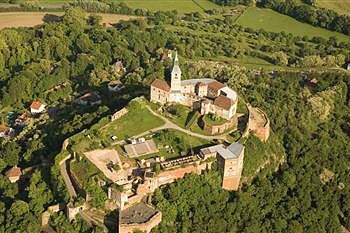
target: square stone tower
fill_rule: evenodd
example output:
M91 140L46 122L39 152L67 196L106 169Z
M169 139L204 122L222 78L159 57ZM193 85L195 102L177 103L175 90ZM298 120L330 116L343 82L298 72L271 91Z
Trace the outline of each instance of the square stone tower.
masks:
M234 143L226 148L218 151L217 156L218 168L222 177L222 185L223 189L230 190L236 190L238 189L241 176L243 168L244 150L244 146L242 144Z

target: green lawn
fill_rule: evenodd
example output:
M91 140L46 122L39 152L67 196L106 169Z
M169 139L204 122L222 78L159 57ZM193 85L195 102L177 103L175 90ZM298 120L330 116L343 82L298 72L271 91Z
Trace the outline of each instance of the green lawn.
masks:
M98 176L102 179L106 179L102 172L93 164L87 159L83 156L82 156L79 161L75 160L70 162L71 171L75 174L78 179L80 183L83 187L86 187L88 183L90 178L94 176Z
M350 37L343 34L312 26L308 24L302 23L290 17L276 12L269 9L264 9L253 7L247 9L237 21L237 23L243 26L248 27L255 29L263 29L267 31L278 32L284 31L287 33L291 33L294 35L314 37L314 36L318 36L326 38L333 36L337 37L340 41L349 41Z
M153 115L146 107L146 103L132 102L131 106L128 106L129 112L125 115L118 119L108 124L101 129L101 134L107 138L109 138L113 135L117 136L119 140L139 134L151 129L158 127L164 124L163 120Z
M207 114L207 116L206 114L203 118L203 122L204 120L207 124L212 125L220 125L226 122L227 120L224 119L218 116L215 116Z
M207 0L115 0L120 2L124 2L130 7L136 9L136 8L147 9L153 11L162 11L177 10L177 12L181 14L191 12L203 12L204 10L216 8L221 7Z
M188 116L191 111L190 108L179 104L175 105L173 105L169 107L168 108L169 111L167 115L165 116L167 117L173 122L183 128L185 128ZM170 108L172 108L176 109L176 115L175 113L171 114L171 112Z

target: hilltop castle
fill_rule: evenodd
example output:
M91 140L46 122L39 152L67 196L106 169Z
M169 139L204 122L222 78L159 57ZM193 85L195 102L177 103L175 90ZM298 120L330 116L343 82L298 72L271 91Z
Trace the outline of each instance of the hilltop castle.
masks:
M225 85L213 79L195 79L181 80L181 70L179 66L179 62L177 53L176 51L173 68L171 74L171 82L170 87L166 81L159 79L154 80L151 85L150 96L151 101L161 103L159 104L176 103L191 107L200 110L201 116L210 113L216 114L224 119L229 120L236 114L238 99L237 93Z

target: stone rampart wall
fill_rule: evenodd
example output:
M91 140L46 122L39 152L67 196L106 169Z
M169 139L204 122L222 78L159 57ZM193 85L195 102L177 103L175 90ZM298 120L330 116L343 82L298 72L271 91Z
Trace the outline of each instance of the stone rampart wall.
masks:
M120 110L114 113L111 118L111 121L114 121L118 119L128 113L128 109L125 107Z
M231 120L219 125L211 125L206 123L204 119L203 122L203 129L207 131L211 134L219 134L223 133L227 130L234 127L237 127L237 118L235 115Z

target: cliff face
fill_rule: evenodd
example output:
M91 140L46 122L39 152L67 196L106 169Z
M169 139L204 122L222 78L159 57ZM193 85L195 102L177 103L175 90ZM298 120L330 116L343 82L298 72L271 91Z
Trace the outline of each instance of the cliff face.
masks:
M243 172L241 180L241 184L250 183L253 178L259 173L262 172L265 174L269 174L277 170L278 170L279 166L285 162L286 157L283 146L277 136L272 133L271 134L268 141L262 142L259 138L254 135L250 134L250 135L245 143L246 150L244 160Z

